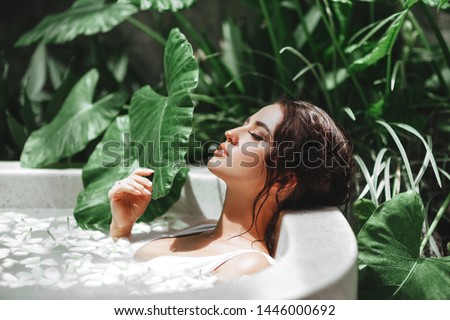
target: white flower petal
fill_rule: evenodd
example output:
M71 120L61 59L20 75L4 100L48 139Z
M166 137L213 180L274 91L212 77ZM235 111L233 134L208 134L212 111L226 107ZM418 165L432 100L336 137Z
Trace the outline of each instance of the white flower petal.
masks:
M10 282L14 282L18 281L18 278L14 275L10 273L3 273L2 278L1 276L2 280Z
M47 279L57 281L61 276L60 272L55 268L47 268L49 269L45 270L44 275Z
M21 260L20 262L19 260L19 264L25 265L32 264L39 264L41 258L39 257L29 257L31 258L26 258Z
M23 245L23 249L26 250L31 253L38 254L47 254L51 253L51 250L38 244L29 244L31 245L25 244L27 245Z
M25 250L22 248L16 248L12 250L12 255L17 256L27 256L29 253L29 251Z
M10 232L11 228L10 226L6 224L0 223L0 233L6 233Z
M17 260L9 258L5 258L7 259L4 259L2 263L2 267L7 268L9 268L13 266L17 263Z
M0 248L0 259L4 259L5 258L9 255L10 251L10 249L4 248Z
M46 259L42 261L41 260L41 265L50 266L56 266L59 264L55 261L57 260L51 259Z
M77 252L86 253L94 251L97 248L92 246L90 247L75 247L69 248L69 251L73 252Z
M83 284L88 287L99 287L103 285L103 282L98 280L89 280L83 283Z

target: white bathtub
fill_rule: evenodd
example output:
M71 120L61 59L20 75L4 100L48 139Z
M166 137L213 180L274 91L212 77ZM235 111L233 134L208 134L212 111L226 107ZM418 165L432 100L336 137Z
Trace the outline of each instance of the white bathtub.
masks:
M342 213L336 207L323 207L318 209L283 213L278 228L278 239L275 258L279 263L256 274L233 283L220 283L211 288L185 292L151 294L136 296L125 296L118 293L105 292L99 290L93 294L85 295L67 290L63 292L35 290L31 288L19 290L10 290L0 287L0 299L131 299L357 299L357 246L354 234ZM0 162L0 212L12 211L21 212L70 212L75 205L77 195L82 188L81 169L35 169L21 168L18 162ZM218 218L225 189L224 184L205 168L191 168L187 182L182 191L180 199L169 212L182 212L195 216L204 216L208 218Z

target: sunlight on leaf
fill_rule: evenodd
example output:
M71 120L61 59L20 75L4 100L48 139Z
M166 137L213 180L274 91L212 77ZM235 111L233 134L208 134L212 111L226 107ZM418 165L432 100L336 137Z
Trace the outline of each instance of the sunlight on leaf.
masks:
M110 3L105 3L105 0L78 0L67 10L61 13L50 15L45 18L33 29L25 34L16 42L15 46L26 46L35 42L50 43L63 43L72 40L79 35L90 35L107 32L138 11L136 7L130 4Z
M190 7L195 4L196 0L119 0L118 3L130 3L138 7L142 10L155 10L159 12L169 11L176 12Z
M138 167L138 161L133 150L130 137L129 118L127 114L116 118L106 132L103 138L92 153L87 163L83 168L83 179L84 189L78 196L74 216L79 227L88 228L101 230L107 233L111 220L111 211L108 195L109 190L115 182L128 176L134 169ZM166 212L179 197L187 176L187 170L181 170L176 176L170 192L166 197L156 200L151 201L143 217L139 221L150 221Z
M185 165L184 158L190 133L192 129L193 106L189 93L197 86L198 78L198 66L193 56L192 48L182 33L177 29L172 29L164 53L164 66L168 96L163 96L155 92L150 86L145 86L134 93L129 113L130 117L130 127L134 140L140 141L143 145L143 151L138 156L140 166L150 167L155 170L155 177L153 181L153 199L157 199L167 194L178 171Z
M99 77L97 70L93 69L84 75L71 90L60 110L52 121L48 124L35 131L29 136L22 152L20 160L22 166L31 167L41 167L55 162L61 159L72 155L84 149L89 142L99 136L108 127L112 120L119 112L127 98L126 94L120 92L109 95L96 102L92 102L96 85L98 81Z
M400 30L405 17L408 11L406 10L394 20L394 21L387 29L384 36L380 39L374 49L366 55L358 59L351 64L349 68L349 72L361 71L373 65L381 59L390 53L396 40Z

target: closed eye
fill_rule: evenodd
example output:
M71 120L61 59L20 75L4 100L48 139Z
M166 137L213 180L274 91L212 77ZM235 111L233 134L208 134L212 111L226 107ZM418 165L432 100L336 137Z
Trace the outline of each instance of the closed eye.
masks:
M262 141L263 139L264 138L252 132L248 131L251 136L256 140L258 141Z

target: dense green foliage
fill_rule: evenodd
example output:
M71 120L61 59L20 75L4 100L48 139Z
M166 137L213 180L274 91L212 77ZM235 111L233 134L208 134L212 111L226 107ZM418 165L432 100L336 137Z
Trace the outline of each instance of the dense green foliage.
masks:
M450 50L435 15L448 15L449 2L445 0L372 1L324 0L246 0L221 2L223 15L211 17L221 24L222 33L218 39L198 25L208 17L198 15L197 8L208 1L180 0L78 0L66 11L51 15L21 37L15 45L22 46L38 43L18 90L10 93L10 77L13 72L5 60L0 77L0 133L6 138L0 149L1 159L15 159L22 152L22 165L39 166L84 163L83 175L86 191L80 195L76 215L83 226L105 227L109 221L106 191L115 180L124 176L136 165L147 165L144 160L150 153L145 141L157 142L176 132L180 133L179 145L191 147L187 153L169 154L164 148L158 149L152 158L166 163L155 177L159 207L149 208L147 220L162 213L176 197L186 173L181 167L182 161L209 157L207 142L195 149L194 139L222 141L224 130L241 124L247 116L285 93L297 98L311 101L325 109L352 137L359 169L355 179L356 189L354 203L345 214L358 236L361 275L360 288L361 298L443 298L450 296L448 287L437 290L435 286L442 274L448 278L450 232L448 155L450 126ZM131 67L129 54L119 44L115 47L106 46L99 36L115 27L130 24L165 49L163 79L147 86ZM98 166L104 159L104 145L109 141L119 141L122 159L130 164L129 168L107 168ZM143 153L126 152L133 144L124 138L122 132L131 132L131 140L143 143ZM74 51L72 60L59 61L56 52L61 47ZM152 28L131 15L137 12L151 16ZM165 38L173 28L179 28L188 38L179 37ZM76 49L71 43L84 44L85 37L89 39L87 53ZM93 77L92 86L79 93L88 77ZM126 92L131 99L128 105L122 92ZM108 101L108 113L103 109L103 101ZM154 119L154 126L150 127L146 119ZM392 258L389 254L398 254L403 257ZM50 131L61 133L52 138ZM190 136L193 110L193 132Z

